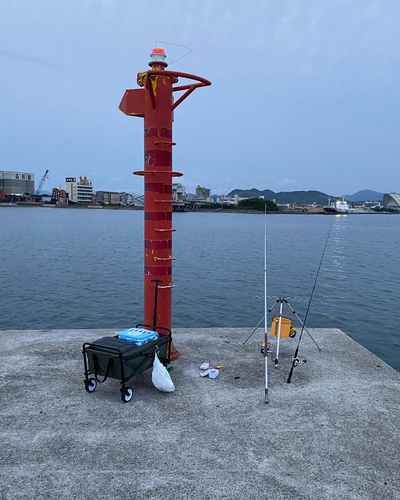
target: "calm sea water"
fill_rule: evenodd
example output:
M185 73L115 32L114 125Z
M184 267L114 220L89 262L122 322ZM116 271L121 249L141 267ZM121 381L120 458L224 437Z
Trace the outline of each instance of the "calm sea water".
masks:
M143 212L135 211L34 208L2 208L0 212L1 264L1 330L77 328L127 328L143 320ZM329 229L332 227L306 326L339 328L395 368L400 371L400 311L398 305L400 293L399 259L400 217L396 215L354 215L346 216L268 215L267 220L267 246L269 307L275 302L274 296L284 296L300 316L304 318ZM174 232L173 303L173 327L253 327L262 319L264 310L264 215L251 214L214 213L176 213L173 217Z

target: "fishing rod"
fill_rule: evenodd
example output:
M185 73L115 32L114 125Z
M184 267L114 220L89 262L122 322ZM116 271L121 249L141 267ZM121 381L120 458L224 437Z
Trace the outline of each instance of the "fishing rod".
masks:
M323 251L317 272L314 283L310 298L307 309L304 321L302 327L295 353L292 359L292 364L290 372L286 383L291 383L292 374L295 366L297 366L301 363L298 357L298 353L303 333L307 319L310 307L318 278L322 263L324 257L328 242L331 231L332 229L333 223L332 221L328 234Z
M265 370L265 403L268 404L269 403L268 384L268 344L267 321L267 284L267 226L266 207L265 203L264 236L264 348Z

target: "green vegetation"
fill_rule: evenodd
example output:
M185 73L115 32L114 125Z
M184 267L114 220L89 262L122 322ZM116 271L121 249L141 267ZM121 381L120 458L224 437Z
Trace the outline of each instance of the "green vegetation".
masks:
M278 206L272 201L254 197L239 201L237 207L238 209L257 210L264 212L265 208L268 212L275 211L279 211Z
M255 210L264 212L266 205L266 210L269 212L275 211L273 212L279 211L278 207L274 202L270 200L266 200L259 198L255 197L239 201L238 205L236 205L225 203L220 203L220 202L204 204L199 205L199 210L205 209L210 210L220 211L221 209L234 211L237 210Z
M394 213L398 213L398 210L390 208L380 207L375 207L371 209L375 211L376 212L385 212Z

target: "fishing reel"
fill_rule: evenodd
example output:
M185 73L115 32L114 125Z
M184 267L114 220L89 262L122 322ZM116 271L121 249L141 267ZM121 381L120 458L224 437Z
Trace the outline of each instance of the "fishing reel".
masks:
M264 354L265 354L265 342L262 342L261 347L261 353ZM270 343L268 343L267 346L267 354L269 354L273 351L270 350Z
M293 367L301 366L304 362L304 365L307 361L306 359L302 360L297 356L295 358L293 355L292 360Z

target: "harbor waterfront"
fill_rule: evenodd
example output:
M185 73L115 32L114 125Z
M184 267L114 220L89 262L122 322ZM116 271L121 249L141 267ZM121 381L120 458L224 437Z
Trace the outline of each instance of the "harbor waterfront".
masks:
M143 320L143 212L118 210L54 210L47 208L19 210L4 207L0 212L2 279L1 293L2 313L1 330L31 330L81 328L113 328L121 331ZM400 312L396 306L400 291L398 242L400 234L400 220L397 215L344 216L334 217L299 215L267 215L267 258L269 307L279 295L286 297L300 317L304 318L323 249L331 224L332 228L306 325L315 328L339 328L400 372ZM173 255L176 259L173 268L173 328L252 327L263 317L264 215L225 213L175 213L173 217Z

